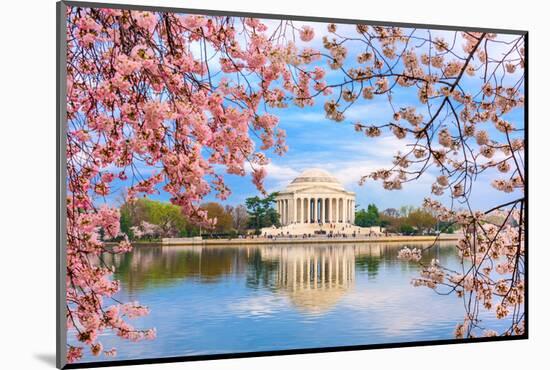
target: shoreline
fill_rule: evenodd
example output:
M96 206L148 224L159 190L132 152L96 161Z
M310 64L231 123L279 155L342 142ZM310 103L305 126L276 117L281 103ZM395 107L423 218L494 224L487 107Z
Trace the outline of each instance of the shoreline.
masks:
M326 244L373 243L418 243L433 242L437 240L441 242L447 242L456 241L460 238L460 234L448 234L437 237L435 236L395 236L343 238L309 238L305 239L299 238L288 238L282 237L274 239L263 238L247 239L211 239L199 240L165 239L159 242L134 242L133 245L168 246L217 246L226 245L230 246L247 245L284 244Z

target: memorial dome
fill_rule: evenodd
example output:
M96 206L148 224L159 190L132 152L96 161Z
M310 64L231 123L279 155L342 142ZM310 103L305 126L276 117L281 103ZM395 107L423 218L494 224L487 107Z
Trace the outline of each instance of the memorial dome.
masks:
M306 187L313 186L311 185L319 186L323 186L333 188L339 190L344 190L343 185L332 175L328 172L322 169L312 168L313 169L308 169L303 172L292 181L287 188L287 191L291 191Z

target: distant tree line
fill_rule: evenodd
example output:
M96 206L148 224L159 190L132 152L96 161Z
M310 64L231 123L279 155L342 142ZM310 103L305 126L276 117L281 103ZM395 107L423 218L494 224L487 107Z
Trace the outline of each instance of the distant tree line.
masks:
M438 221L434 215L429 211L423 208L418 208L411 206L404 206L399 209L389 208L380 212L375 204L369 204L366 209L360 209L355 211L355 225L365 227L379 226L385 228L388 232L409 235L433 234L439 231L444 232L451 233L455 231L452 225Z
M143 198L130 203L124 203L120 208L120 218L121 230L132 240L156 240L169 237L189 237L202 235L204 237L234 237L252 232L256 234L260 233L262 228L274 226L280 227L280 216L273 207L277 193L273 193L263 197L256 196L247 198L244 205L228 205L224 206L216 202L209 202L202 204L201 208L207 211L209 216L217 220L214 229L202 229L190 222L182 213L179 207L170 203ZM363 227L381 226L389 232L410 235L432 234L438 231L445 232L455 232L451 226L442 222L438 222L432 213L425 209L411 206L404 206L398 209L390 208L380 212L375 204L369 204L366 209L358 209L355 213L355 225Z
M126 202L120 208L120 221L121 231L127 235L132 240L147 240L151 241L169 237L189 237L201 235L205 237L223 236L230 237L246 234L251 230L258 234L261 228L274 225L279 226L279 215L273 207L276 192L263 198L255 196L246 199L245 205L228 205L224 206L216 202L208 202L201 205L201 209L206 210L210 218L216 218L217 221L213 229L202 229L193 224L182 213L180 207L170 203L143 198L137 200L133 202Z

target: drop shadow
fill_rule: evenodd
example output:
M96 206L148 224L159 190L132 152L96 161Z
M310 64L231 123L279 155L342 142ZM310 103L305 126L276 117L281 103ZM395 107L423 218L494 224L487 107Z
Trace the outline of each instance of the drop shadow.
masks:
M53 367L56 367L56 355L51 353L42 353L40 354L34 354L34 357L39 360L43 363L47 365L49 365Z

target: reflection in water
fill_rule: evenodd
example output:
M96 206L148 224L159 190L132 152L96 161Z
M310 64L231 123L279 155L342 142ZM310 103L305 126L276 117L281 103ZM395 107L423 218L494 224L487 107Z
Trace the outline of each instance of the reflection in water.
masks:
M265 289L285 292L296 306L307 311L320 312L328 309L353 286L357 270L372 279L376 278L381 263L398 263L396 259L397 251L403 246L392 244L371 243L367 244L272 245L264 246L231 247L173 246L166 247L154 246L136 246L132 252L122 255L107 255L103 257L106 262L115 266L115 277L121 281L125 290L132 295L146 289L152 289L167 285L177 284L179 280L190 279L204 283L215 283L229 276L246 275L246 287L253 289ZM453 253L453 248L442 248L438 245L424 254L423 261L427 262L436 257L444 262L447 257ZM402 264L405 269L411 265Z
M116 268L115 278L121 280L121 290L116 297L122 301L137 300L150 308L150 314L131 321L137 327L157 329L157 338L152 341L134 343L122 340L107 331L100 340L105 348L117 347L117 359L144 358L323 347L445 339L452 338L456 324L464 319L463 303L453 295L441 296L426 288L413 288L410 279L418 276L418 265L397 260L397 251L405 245L376 243L352 243L347 244L305 244L252 246L188 247L138 246L130 253L116 256L104 255L105 261ZM424 252L422 262L429 263L435 257L444 265L454 269L459 268L455 249L441 245ZM497 329L508 324L502 320L496 320L493 313L481 314L486 325ZM86 352L84 361L97 361L95 357ZM69 344L75 338L69 333Z
M298 248L275 246L261 248L262 259L279 261L276 279L276 287L289 295L290 299L298 308L314 313L318 313L330 309L345 293L353 285L355 278L355 248L351 246L334 247L330 246L307 246Z
M175 279L193 278L205 283L214 283L224 276L234 273L243 273L247 266L247 258L244 254L244 250L229 248L207 248L186 246L182 247L172 246L168 247L150 246L138 246L130 253L119 255L105 255L104 259L107 264L114 264L116 271L116 278L121 280L128 292L133 292L162 285L174 283Z

